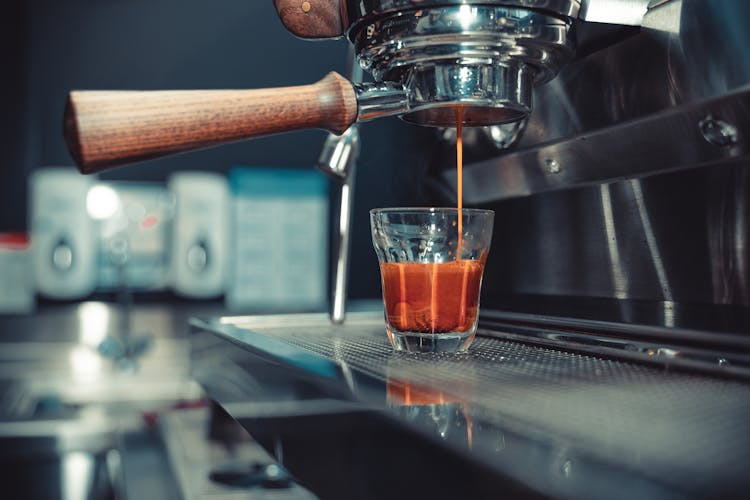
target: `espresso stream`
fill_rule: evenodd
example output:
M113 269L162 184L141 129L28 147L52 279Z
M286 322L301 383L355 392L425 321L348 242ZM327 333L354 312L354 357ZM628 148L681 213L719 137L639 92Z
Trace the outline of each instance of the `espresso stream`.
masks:
M457 215L458 213L457 221L458 239L456 259L460 261L460 250L462 247L462 233L463 235L462 213L463 203L462 198L463 184L462 180L463 166L463 145L462 140L463 114L464 110L463 106L456 107L457 131L456 156L457 168Z

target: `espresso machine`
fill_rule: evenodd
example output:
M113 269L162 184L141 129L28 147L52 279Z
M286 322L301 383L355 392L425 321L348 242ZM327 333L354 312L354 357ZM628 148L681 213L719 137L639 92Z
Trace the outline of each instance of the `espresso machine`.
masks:
M330 130L319 165L340 180L342 191L332 314L193 319L195 374L213 398L306 485L325 498L441 497L500 498L742 498L750 485L743 468L750 457L750 246L750 176L747 171L750 124L750 65L743 50L750 45L750 4L742 0L275 0L278 15L291 34L307 39L345 37L352 46L353 68L346 78L333 73L313 85L264 90L151 92L71 92L66 115L66 136L73 156L85 172L205 146L303 128ZM496 211L494 237L483 283L479 338L468 354L456 357L395 355L386 343L380 315L344 313L351 195L359 141L356 123L394 114L413 124L444 129L439 147L452 149L459 105L471 158L464 170L464 202ZM439 160L427 170L435 202L450 202L457 184L453 160ZM263 379L273 390L229 380L227 366L246 380Z
M334 323L344 322L355 158L360 148L355 123L393 114L419 126L456 127L456 107L462 107L461 121L467 127L485 127L501 150L510 147L521 136L532 107L533 88L552 79L562 66L573 59L576 48L576 21L581 19L630 25L641 24L648 2L582 2L571 0L533 2L523 1L433 1L421 2L376 1L363 3L340 1L298 2L274 2L282 23L294 35L309 39L347 37L351 45L351 65L347 80L333 72L316 84L299 87L239 91L71 92L66 111L65 134L71 154L85 174L126 163L256 136L312 127L328 129L332 133L325 144L317 166L340 182L339 228L336 232L331 318ZM373 82L363 82L363 69L373 76Z

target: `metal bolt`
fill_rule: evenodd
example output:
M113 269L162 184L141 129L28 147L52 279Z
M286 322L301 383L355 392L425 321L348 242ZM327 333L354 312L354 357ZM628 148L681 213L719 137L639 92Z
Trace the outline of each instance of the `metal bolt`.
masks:
M561 166L556 160L547 158L545 161L545 165L549 173L556 174L560 172L561 170Z
M573 464L571 460L567 458L560 468L560 471L565 478L570 477L570 476L572 472Z
M727 147L737 143L738 139L738 131L734 126L723 121L716 119L709 115L699 122L699 129L704 139L711 144L718 147Z

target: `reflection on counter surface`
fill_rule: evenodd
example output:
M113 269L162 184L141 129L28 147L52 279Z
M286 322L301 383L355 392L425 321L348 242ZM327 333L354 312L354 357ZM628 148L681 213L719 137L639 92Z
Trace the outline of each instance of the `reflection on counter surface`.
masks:
M418 427L425 427L427 433L439 435L442 439L449 440L453 443L461 443L470 449L473 448L473 442L474 424L466 409L467 400L473 397L463 391L461 396L446 394L442 388L431 386L420 386L405 380L389 377L387 381L386 392L387 404L392 408L403 418Z

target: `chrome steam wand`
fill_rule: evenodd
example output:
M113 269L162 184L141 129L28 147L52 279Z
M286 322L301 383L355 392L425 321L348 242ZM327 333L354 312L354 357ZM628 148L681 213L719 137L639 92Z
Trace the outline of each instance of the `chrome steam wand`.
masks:
M331 298L329 312L331 322L335 324L343 324L346 314L346 303L348 286L351 218L356 171L356 166L360 148L358 127L355 122L341 136L329 132L317 163L317 167L332 178L339 188L335 219L337 223L332 244L332 250L335 256L331 272ZM362 81L363 73L357 62L354 50L350 46L348 58L347 77L356 84Z

